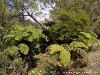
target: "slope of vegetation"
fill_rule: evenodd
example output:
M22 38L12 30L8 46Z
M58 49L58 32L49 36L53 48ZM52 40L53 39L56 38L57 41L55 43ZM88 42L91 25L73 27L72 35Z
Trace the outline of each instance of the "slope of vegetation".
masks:
M27 10L28 7L32 7L32 3L33 3L34 6L34 2L29 3L31 4L27 7L26 7L20 2L22 1L14 0L10 0L14 2L14 6L10 6L6 1L0 0L0 10L1 8L0 15L0 75L99 75L100 73L100 62L99 64L100 58L100 42L99 40L100 36L99 32L100 24L100 17L99 19L100 13L99 14L100 3L96 0L88 0L90 1L84 0L59 0L55 1L56 5L51 12L51 15L52 21L47 21L43 24L38 21L39 20L34 17L36 15L34 15ZM24 18L25 16L29 16L36 22L34 23L33 23L29 21L25 21ZM27 15L22 14L24 13L19 13L20 9L21 10L27 13ZM47 4L49 0L40 0ZM14 9L8 9L9 6L13 8ZM35 5L33 9L37 9Z

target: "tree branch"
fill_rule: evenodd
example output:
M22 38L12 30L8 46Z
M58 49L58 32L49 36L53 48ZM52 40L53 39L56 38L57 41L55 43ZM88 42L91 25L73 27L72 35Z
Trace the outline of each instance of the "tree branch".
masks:
M46 29L47 27L42 24L31 14L25 9L26 13L27 11L28 16L30 16L36 23L42 27L42 29Z

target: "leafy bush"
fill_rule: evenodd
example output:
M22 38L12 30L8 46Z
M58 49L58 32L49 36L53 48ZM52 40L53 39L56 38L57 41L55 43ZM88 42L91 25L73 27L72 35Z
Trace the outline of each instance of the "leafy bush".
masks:
M6 48L4 51L5 55L7 55L9 59L13 62L14 59L17 58L21 58L24 64L23 63L23 67L26 63L27 66L28 63L28 67L26 66L24 68L25 71L29 70L29 67L33 67L36 66L36 61L34 59L34 55L39 53L40 51L40 43L39 43L41 39L45 39L43 40L47 39L45 35L43 33L42 35L42 30L38 29L33 26L30 25L26 27L23 27L19 25L13 25L11 30L10 33L4 36L5 42L4 41Z
M28 54L28 51L32 45L33 48L38 48L39 44L40 43L38 43L41 38L45 38L44 39L46 38L45 35L42 34L42 30L38 29L37 29L33 26L21 27L23 26L18 25L14 25L12 28L12 29L9 34L4 37L6 45L7 45L7 47L15 45L13 46L15 46L19 48L18 50L17 48L17 52L19 50L22 52L20 53L27 54ZM11 50L7 50L9 51L13 50L12 48Z

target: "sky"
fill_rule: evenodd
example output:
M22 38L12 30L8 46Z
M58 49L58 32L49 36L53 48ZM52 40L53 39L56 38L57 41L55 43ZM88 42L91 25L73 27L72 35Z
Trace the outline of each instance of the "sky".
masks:
M28 10L31 13L33 12L33 15L39 22L44 22L46 18L46 20L52 20L50 19L50 10L53 10L53 8L52 7L55 7L55 3L48 4L48 3L45 6L43 2L41 2L38 0L35 1L36 2L38 10L37 9L32 9L32 8L30 8ZM34 22L31 17L25 17L26 18L26 20L30 20ZM27 13L24 14L26 15ZM53 6L51 7L51 6ZM39 14L38 14L39 13Z

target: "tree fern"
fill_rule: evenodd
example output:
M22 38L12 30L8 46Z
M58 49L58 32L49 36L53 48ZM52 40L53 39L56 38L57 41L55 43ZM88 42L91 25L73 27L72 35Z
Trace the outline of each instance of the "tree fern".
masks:
M61 61L61 64L66 67L66 65L67 67L70 62L70 52L66 50L63 46L57 44L53 44L53 45L48 46L46 50L48 50L50 54L52 54L56 52L60 52L60 56L59 57Z
M76 52L78 55L79 53L81 57L78 57L81 58L82 56L82 58L84 61L85 62L89 61L88 60L88 55L86 51L84 51L89 49L87 45L85 43L78 41L72 41L69 45L67 44L63 45L65 48L71 52L72 51ZM64 54L64 56L65 56L65 55Z
M16 53L12 51L14 50L10 48L13 48L11 47L12 45L16 47L18 47L18 49L16 50L17 52L19 48L20 51L20 52L26 55L28 54L29 49L28 45L29 47L31 43L31 47L39 49L39 45L40 47L39 42L41 38L46 39L47 39L45 35L43 34L41 29L38 29L33 26L29 25L30 26L24 27L19 25L15 25L13 26L12 27L12 28L10 32L6 35L4 36L5 42L7 49L8 49L9 49L10 55L12 52L12 54ZM9 50L6 50L6 52L7 51ZM33 50L32 48L31 50Z

